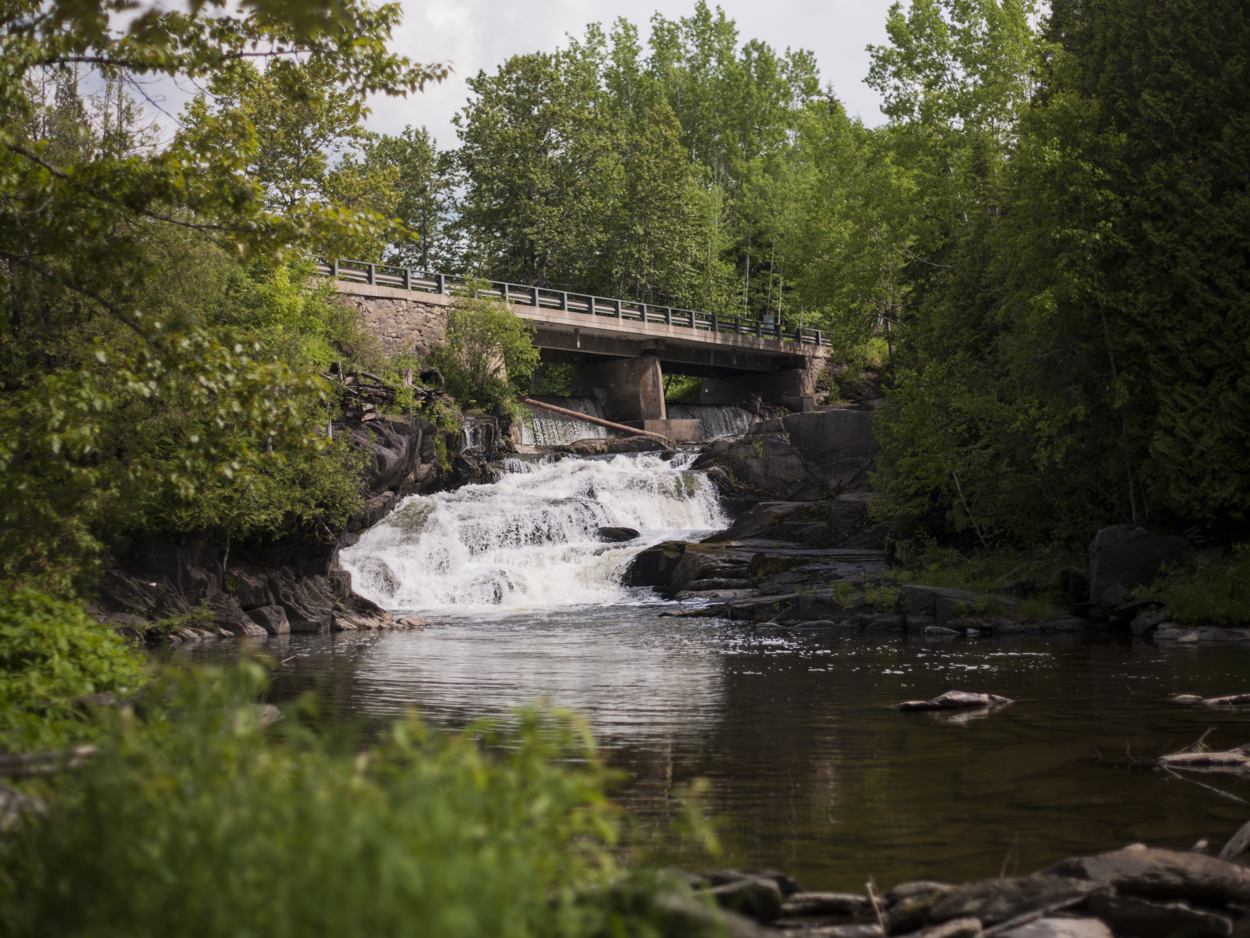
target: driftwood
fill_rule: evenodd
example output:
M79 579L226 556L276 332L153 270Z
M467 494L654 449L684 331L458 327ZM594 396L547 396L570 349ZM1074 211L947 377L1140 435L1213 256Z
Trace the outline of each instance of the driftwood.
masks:
M337 362L332 364L329 373L320 373L321 377L335 385L343 407L345 419L375 420L379 408L394 403L400 390L373 373L365 371L347 372ZM433 366L417 370L417 377L424 381L432 381L435 387L423 387L412 383L413 369L406 369L403 387L409 389L415 403L428 404L444 396L443 388L445 383L441 371Z

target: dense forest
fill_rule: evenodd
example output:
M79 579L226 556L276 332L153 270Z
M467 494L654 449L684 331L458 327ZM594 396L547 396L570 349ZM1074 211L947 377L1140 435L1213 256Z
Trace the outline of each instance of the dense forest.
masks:
M387 138L364 128L369 92L406 93L443 74L384 51L395 8L353 8L359 45L325 35L297 56L272 54L263 68L239 49L269 28L246 18L224 38L199 25L181 58L142 32L111 46L111 58L86 55L99 24L13 14L6 43L26 56L4 83L2 410L4 575L71 590L99 548L101 533L125 524L171 529L215 526L244 536L343 517L353 496L316 433L328 405L312 371L342 357L391 368L361 328L312 287L300 258L333 255L675 303L755 318L770 313L828 330L838 370L882 365L880 512L898 534L992 543L1083 542L1100 524L1133 520L1195 529L1227 542L1242 536L1250 500L1250 373L1247 369L1248 13L1232 0L1163 8L1136 0L1060 0L1044 11L1023 0L919 0L890 10L887 45L873 48L868 83L882 95L886 124L866 128L822 85L813 55L740 38L732 20L701 2L680 20L652 17L648 41L625 19L469 78L472 99L456 117L460 145L440 151L423 129ZM139 75L188 75L204 89L167 127L135 101Z

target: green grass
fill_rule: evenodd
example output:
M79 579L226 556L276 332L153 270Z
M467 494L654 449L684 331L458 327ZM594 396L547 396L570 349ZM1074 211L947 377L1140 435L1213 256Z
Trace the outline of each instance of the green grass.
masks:
M1168 570L1152 584L1145 594L1164 602L1172 618L1182 623L1197 624L1211 623L1226 626L1250 624L1250 544L1241 544L1218 562L1212 562L1200 556L1189 563Z

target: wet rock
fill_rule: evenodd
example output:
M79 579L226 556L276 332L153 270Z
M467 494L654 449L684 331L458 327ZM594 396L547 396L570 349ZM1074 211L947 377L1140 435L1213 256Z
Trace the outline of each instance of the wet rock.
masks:
M383 629L393 628L393 618L387 613L376 614L354 610L336 610L332 612L331 631L369 631Z
M751 878L734 881L713 887L706 892L721 908L747 915L760 921L772 921L782 916L782 894L776 883L769 879Z
M625 542L633 540L639 537L640 532L632 528L620 526L616 527L610 526L600 526L597 531L597 536L600 541L609 542Z
M1119 894L1157 900L1181 899L1209 905L1250 902L1250 871L1220 859L1195 853L1139 847L1099 855L1066 859L1042 871L1045 877L1063 877L1112 885Z
M1186 539L1179 536L1156 533L1136 524L1120 524L1101 529L1091 543L1089 571L1090 597L1095 602L1123 603L1133 589L1147 584L1154 579L1164 564L1182 562L1191 556L1192 549ZM1121 595L1121 590L1125 598L1113 598Z
M822 926L802 929L798 934L805 938L881 938L884 934L880 926L874 923L853 924ZM776 930L771 933L776 936Z
M730 911L710 907L696 898L674 892L647 899L641 899L635 903L635 909L639 911L638 905L644 903L649 906L650 917L658 923L662 934L688 936L692 938L762 938L770 933L748 918Z
M813 501L821 499L823 478L783 436L749 436L734 440L716 440L705 447L692 465L692 469L705 471L722 494L792 501Z
M931 625L923 627L923 633L926 638L944 638L957 636L961 633L953 629L942 626Z
M956 887L932 904L924 916L928 923L934 924L958 918L977 918L986 926L997 924L1027 913L1045 909L1049 910L1066 903L1076 904L1092 894L1105 889L1102 884L1057 876L1032 876L985 880Z
M214 626L225 630L236 636L263 638L268 634L263 628L251 620L244 612L236 599L229 595L219 593L207 600L207 605L212 610Z
M393 491L387 491L368 498L360 509L347 524L347 533L344 537L344 546L351 546L349 539L353 538L355 533L362 531L380 522L393 512L399 501L397 494Z
M1078 917L1043 917L1000 933L1001 938L1113 938L1112 933L1105 923L1096 918Z
M300 577L290 568L281 568L268 574L270 589L277 602L286 611L291 633L307 633L322 634L330 631L335 598L325 578L320 576Z
M622 438L591 438L553 447L554 452L583 457L589 456L645 452L668 452L671 446L664 440L648 436L634 436Z
M736 882L762 879L773 883L783 897L795 894L802 891L802 886L790 876L782 871L768 870L719 869L702 872L699 876L709 885L718 886Z
M1123 938L1172 938L1177 935L1189 938L1229 938L1232 933L1232 920L1217 914L1193 909L1182 903L1158 903L1127 896L1099 895L1091 898L1086 906L1089 913L1108 925L1116 936Z
M492 484L499 480L499 474L484 458L472 453L459 453L452 459L452 467L448 483L448 488L455 489L470 485L483 485Z
M1236 749L1220 751L1191 751L1166 754L1159 757L1158 764L1166 768L1197 769L1212 771L1227 771L1239 773L1250 769L1250 755L1245 747Z
M857 894L828 892L796 892L788 897L783 904L783 914L787 917L839 916L852 917L871 914L872 908L867 898Z
M993 694L968 692L956 690L951 690L933 699L906 701L897 705L896 709L903 711L927 711L956 709L978 707L1001 707L1013 703L1011 699Z
M747 579L729 578L707 578L692 581L683 585L683 591L690 592L722 591L729 590L745 590L750 587L750 583Z
M625 573L623 581L626 586L637 587L648 587L667 586L683 556L686 549L685 542L665 542L643 550L634 557Z
M909 938L979 938L983 931L981 920L972 917L949 920L940 924L921 929L910 933Z
M947 895L954 891L957 887L933 881L918 881L901 884L886 892L882 898L886 904L888 910L886 918L890 935L914 931L925 924L930 909Z
M1226 644L1239 644L1250 642L1250 629L1213 626L1187 626L1166 622L1159 625L1150 636L1156 642L1175 642L1183 644L1217 645Z
M864 626L864 631L879 632L901 632L906 631L906 621L904 615L892 613L872 615Z
M416 614L412 614L395 621L394 625L397 628L411 629L431 627L434 623Z
M284 608L275 604L245 611L248 617L268 634L273 635L290 634L290 625Z
M260 573L249 568L233 568L225 576L227 591L236 599L245 611L271 605L274 600L266 577Z
M1129 626L1132 634L1139 636L1148 634L1168 620L1168 611L1164 608L1155 607L1143 609L1130 621Z
M380 494L390 490L402 490L422 461L423 444L428 441L432 462L436 431L433 424L416 417L380 416L376 419L361 423L336 422L333 428L336 439L347 438L352 447L364 451L368 457L365 475L367 486L371 492Z

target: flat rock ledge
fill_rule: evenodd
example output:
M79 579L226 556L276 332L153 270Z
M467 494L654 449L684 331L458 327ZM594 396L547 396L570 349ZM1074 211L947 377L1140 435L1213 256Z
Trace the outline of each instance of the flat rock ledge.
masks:
M1110 938L1114 936L1228 938L1250 925L1250 871L1230 861L1198 853L1152 848L1137 843L1114 852L1066 859L1028 876L993 878L959 885L925 880L899 884L882 893L870 884L866 893L809 892L787 874L770 870L722 870L677 874L686 888L651 899L675 925L674 934L747 938L784 934L816 938L880 938L907 935L916 938Z

